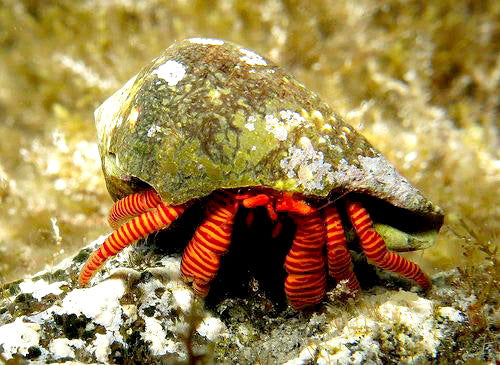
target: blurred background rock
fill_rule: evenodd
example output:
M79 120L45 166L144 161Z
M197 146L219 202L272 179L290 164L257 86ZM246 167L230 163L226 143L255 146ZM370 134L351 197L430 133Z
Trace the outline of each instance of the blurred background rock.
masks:
M259 0L227 1L143 0L35 1L1 0L0 5L0 282L6 282L31 274L66 257L98 236L109 231L105 217L112 203L106 192L96 145L93 110L143 66L174 41L189 37L215 37L233 41L255 50L281 65L318 94L362 133L395 164L402 173L449 214L438 243L434 248L410 255L430 273L457 266L467 268L494 259L500 230L500 169L498 141L498 123L500 64L500 1L457 1L365 0L267 1Z

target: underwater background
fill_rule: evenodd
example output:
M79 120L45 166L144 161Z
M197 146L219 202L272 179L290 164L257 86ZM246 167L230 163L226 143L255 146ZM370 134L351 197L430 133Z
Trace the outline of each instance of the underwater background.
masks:
M498 124L500 69L500 1L411 1L407 0L315 1L162 1L158 0L56 1L25 1L3 0L0 6L0 283L6 283L35 273L74 253L100 235L109 232L105 217L112 204L104 185L97 148L93 112L102 102L154 57L176 40L192 37L223 38L257 51L280 65L316 93L359 131L429 198L445 210L446 219L436 246L426 250L405 255L431 274L458 267L463 279L458 283L483 303L490 302L496 309L482 329L498 328L498 239L500 235L500 172Z

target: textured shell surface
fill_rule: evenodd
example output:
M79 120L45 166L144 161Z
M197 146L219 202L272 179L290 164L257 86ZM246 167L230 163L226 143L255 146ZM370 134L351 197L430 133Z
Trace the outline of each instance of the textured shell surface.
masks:
M95 112L99 147L108 189L115 200L134 189L133 181L140 180L155 188L165 202L178 205L194 198L206 196L216 189L260 186L282 191L299 192L306 196L325 198L334 194L353 192L365 194L384 200L392 205L426 217L438 225L442 222L442 211L415 188L373 147L315 94L276 65L253 51L219 39L194 38L175 43L149 64L99 107Z

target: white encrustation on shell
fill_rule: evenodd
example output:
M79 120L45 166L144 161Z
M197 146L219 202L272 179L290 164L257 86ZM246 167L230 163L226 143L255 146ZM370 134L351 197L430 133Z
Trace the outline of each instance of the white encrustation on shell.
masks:
M203 45L222 45L224 44L224 40L215 38L189 38L188 41L192 43Z
M261 56L253 51L250 50L245 48L239 48L240 52L242 55L240 58L240 60L248 64L253 66L256 65L265 66L267 65L267 61Z
M186 67L180 62L173 60L169 60L164 63L160 65L154 70L151 72L159 78L165 80L169 86L175 86L178 82L182 80L186 74Z
M282 159L280 163L281 168L285 170L289 178L296 179L296 184L303 187L306 192L323 189L325 178L327 181L331 180L333 175L332 165L324 161L324 157L323 152L315 150L309 138L305 137L301 137L298 147L290 147L288 151L288 156Z

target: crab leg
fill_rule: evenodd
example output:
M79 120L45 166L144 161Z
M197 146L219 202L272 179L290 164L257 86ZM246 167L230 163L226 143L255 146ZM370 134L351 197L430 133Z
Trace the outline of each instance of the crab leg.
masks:
M340 217L335 206L328 206L324 211L326 227L327 245L327 254L329 275L333 277L338 283L343 280L347 280L347 286L354 295L360 288L359 283L353 271L350 253L347 248L345 236Z
M295 236L290 250L285 260L285 268L288 274L285 283L285 292L292 307L298 310L318 303L324 298L326 287L326 283L325 260L322 252L325 241L325 231L323 223L318 212L314 212L307 215L292 214L297 226Z
M217 194L207 204L206 218L202 224L197 228L193 237L184 251L182 259L181 270L183 277L187 280L193 282L193 289L198 296L205 297L208 293L211 280L215 277L220 266L220 257L227 252L231 241L231 237L234 220L239 204L233 197L227 195Z
M377 266L399 274L406 278L413 280L424 289L430 288L431 284L429 280L422 271L416 264L393 252L387 250L385 243L379 234L374 230L372 221L365 208L358 202L347 202L347 212L360 240L361 246L367 258Z
M152 233L160 230L166 228L183 213L186 208L184 205L171 206L160 202L155 209L143 213L117 228L112 233L96 251L94 251L85 264L80 274L80 285L85 286L93 275L108 258L115 255L128 245Z
M108 221L111 227L115 229L119 227L121 222L127 219L132 218L157 207L160 202L161 204L161 199L154 189L148 189L148 190L133 194L131 194L115 202L108 217Z

